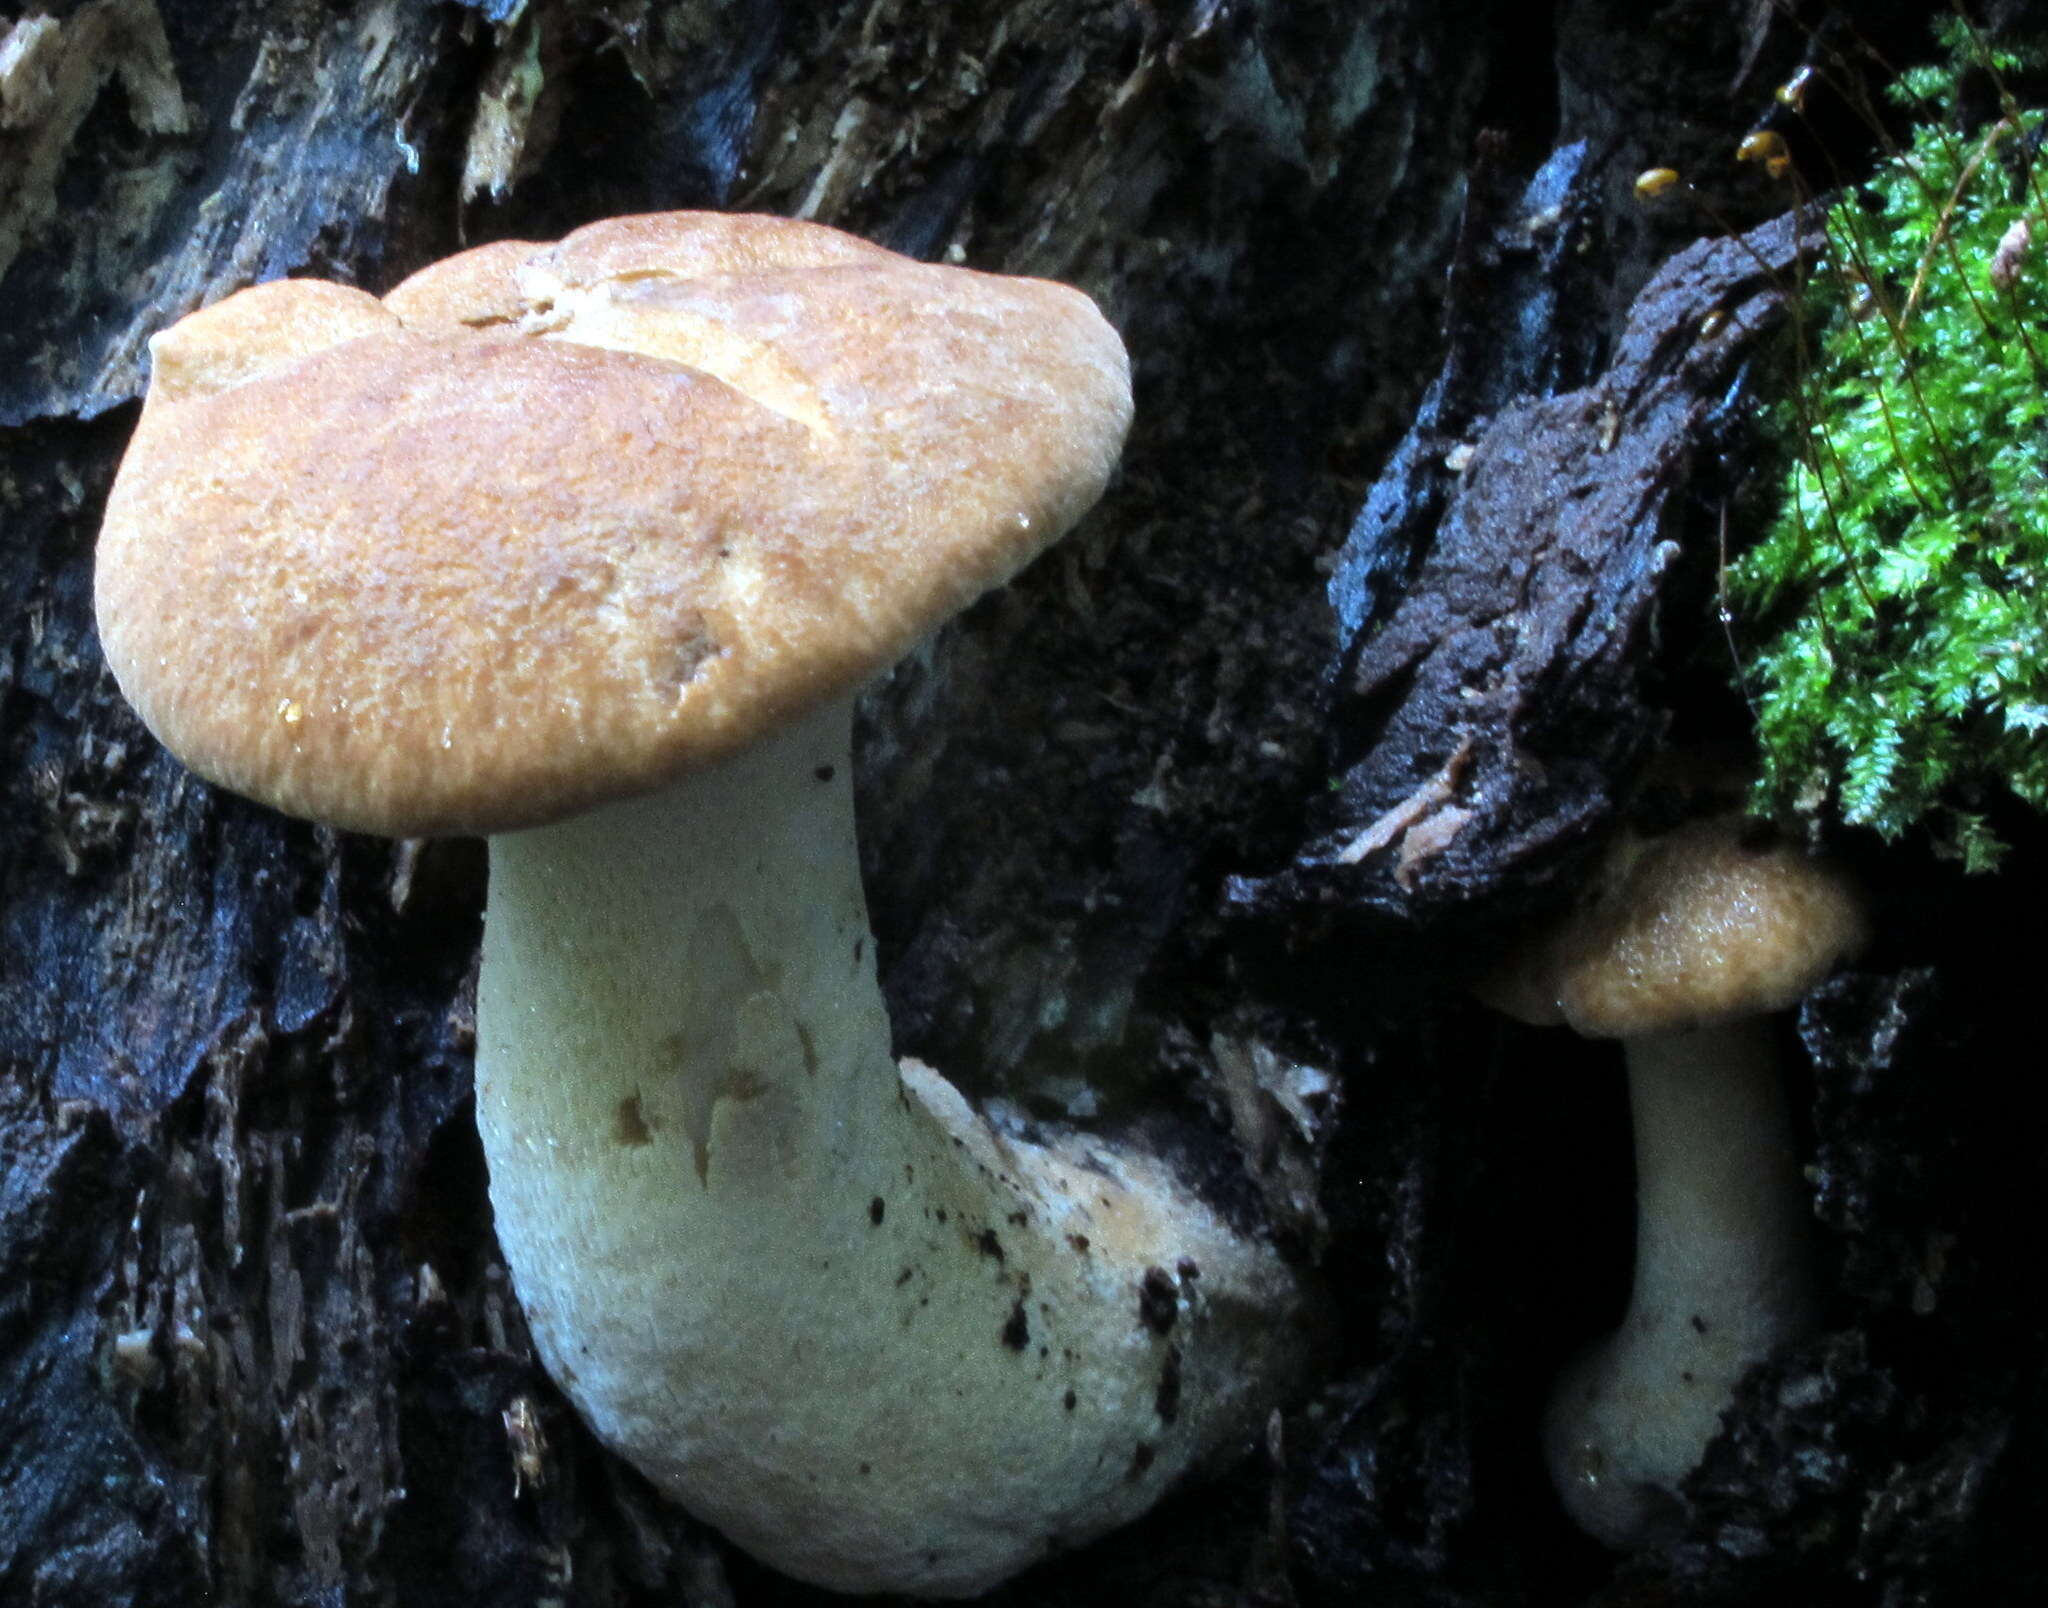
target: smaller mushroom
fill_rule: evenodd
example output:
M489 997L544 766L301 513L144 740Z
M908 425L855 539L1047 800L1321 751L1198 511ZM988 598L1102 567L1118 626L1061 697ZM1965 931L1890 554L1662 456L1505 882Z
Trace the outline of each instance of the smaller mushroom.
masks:
M1699 1462L1744 1371L1774 1350L1810 1331L1815 1317L1803 1186L1781 1084L1776 1013L1789 1008L1864 942L1867 926L1859 898L1837 870L1734 813L1694 820L1655 838L1626 832L1605 861L1592 898L1481 991L1489 1004L1533 1025L1568 1024L1585 1037L1623 1040L1633 1120L1638 1199L1634 1281L1623 1324L1565 1371L1545 1418L1545 1454L1553 1480L1574 1520L1613 1548L1639 1546L1667 1530L1677 1511L1677 1486Z

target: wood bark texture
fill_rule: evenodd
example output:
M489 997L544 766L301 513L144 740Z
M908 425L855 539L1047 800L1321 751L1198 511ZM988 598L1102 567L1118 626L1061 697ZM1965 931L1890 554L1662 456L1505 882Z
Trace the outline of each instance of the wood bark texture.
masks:
M1625 1304L1631 1181L1618 1060L1483 1016L1463 990L1521 919L1564 898L1658 745L1744 731L1715 577L1754 490L1748 418L1808 235L1779 188L1728 159L1818 36L1901 59L1925 49L1918 6L1468 0L961 0L46 0L0 13L0 1605L748 1605L829 1601L750 1564L595 1446L537 1366L495 1247L468 1087L484 857L474 842L384 843L292 822L194 781L141 730L103 668L90 612L93 539L160 327L251 281L316 274L378 290L461 246L675 206L813 217L918 256L1071 281L1097 297L1133 353L1139 418L1111 494L1071 538L866 696L858 736L864 861L899 1049L1033 1118L1140 1128L1320 1272L1342 1318L1320 1383L1239 1460L1138 1526L1004 1588L1013 1604L1943 1603L2037 1597L2048 1576L2035 1514L2048 1481L2037 1128L2007 1119L1993 1049L2023 1041L2045 844L2026 822L1998 879L1851 843L1880 887L1878 948L1803 1010L1798 1087L1829 1298L1825 1333L1752 1374L1660 1543L1618 1559L1573 1532L1543 1479L1536 1433L1549 1378ZM1704 204L1640 205L1634 175L1664 162L1698 176Z

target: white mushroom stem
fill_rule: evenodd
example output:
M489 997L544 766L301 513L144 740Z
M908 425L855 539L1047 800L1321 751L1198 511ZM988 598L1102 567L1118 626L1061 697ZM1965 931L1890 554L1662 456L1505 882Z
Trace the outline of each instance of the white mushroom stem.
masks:
M1626 1048L1635 1140L1638 1198L1634 1285L1623 1325L1566 1371L1547 1417L1544 1440L1553 1478L1574 1518L1598 1539L1615 1547L1640 1546L1677 1517L1676 1487L1699 1462L1743 1373L1770 1352L1810 1331L1815 1315L1809 1272L1806 1195L1791 1138L1770 1022L1755 1016L1724 1025L1630 1040Z
M1135 1516L1196 1459L1253 1434L1302 1353L1296 1285L1270 1249L1236 1232L1143 1154L1076 1139L1041 1145L995 1132L935 1073L893 1062L856 857L845 702L660 795L600 809L561 825L495 837L478 1009L477 1104L499 1237L544 1363L598 1435L669 1494L775 1568L839 1590L963 1596Z

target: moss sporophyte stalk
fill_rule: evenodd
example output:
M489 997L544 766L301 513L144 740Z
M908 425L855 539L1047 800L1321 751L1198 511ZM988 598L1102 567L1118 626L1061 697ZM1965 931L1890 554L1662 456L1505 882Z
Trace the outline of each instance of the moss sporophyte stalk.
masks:
M2003 794L2048 811L2048 212L2039 171L2044 112L2016 101L2012 86L2036 54L1989 44L1958 18L1941 26L1948 63L1905 71L1890 91L1915 119L1910 141L1827 205L1828 254L1807 285L1797 337L1806 371L1774 418L1793 446L1780 510L1759 541L1728 573L1729 602L1748 623L1744 680L1758 717L1764 802L1780 814L1834 814L1894 839L1920 828L1973 871L1993 868L2005 847L1986 820ZM1969 124L1957 109L1966 76L1991 85L1990 117Z

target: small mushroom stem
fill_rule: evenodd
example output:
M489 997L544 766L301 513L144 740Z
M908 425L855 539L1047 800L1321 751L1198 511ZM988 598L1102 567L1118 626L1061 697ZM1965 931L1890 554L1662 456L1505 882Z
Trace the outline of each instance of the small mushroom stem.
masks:
M1629 1040L1626 1049L1635 1141L1638 1198L1635 1271L1629 1307L1621 1327L1566 1371L1548 1413L1544 1437L1552 1476L1574 1518L1597 1538L1614 1547L1640 1546L1677 1520L1677 1486L1698 1463L1743 1372L1773 1350L1809 1332L1814 1320L1805 1193L1790 1131L1771 1023L1762 1016L1726 1024Z
M840 1590L975 1594L1048 1553L1127 1522L1197 1458L1253 1434L1300 1360L1299 1291L1271 1249L1234 1231L1141 1152L1073 1138L1039 1143L992 1129L935 1073L893 1061L856 855L849 747L850 705L842 701L663 793L495 839L478 1003L477 1104L500 1240L544 1363L597 1434L665 1491L775 1568Z

